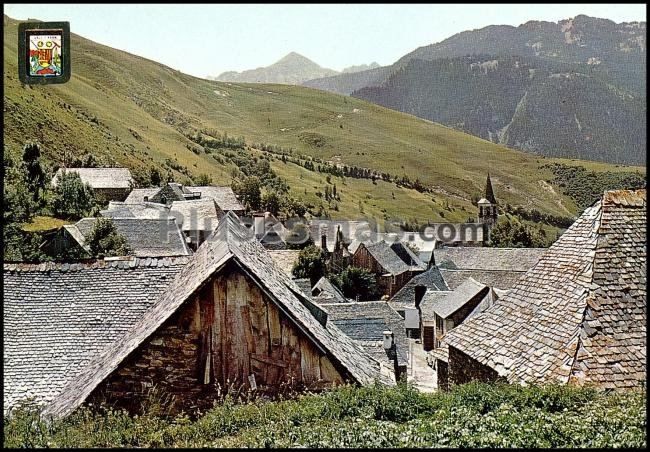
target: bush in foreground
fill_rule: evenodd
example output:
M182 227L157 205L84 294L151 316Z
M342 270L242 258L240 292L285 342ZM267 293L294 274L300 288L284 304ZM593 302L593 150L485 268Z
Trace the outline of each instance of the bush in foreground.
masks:
M646 423L645 394L638 392L607 394L593 390L560 386L528 387L472 383L458 387L448 393L423 394L408 385L389 388L378 385L360 388L346 386L317 395L308 393L292 400L236 402L229 398L194 421L187 416L165 418L152 414L130 417L126 412L107 410L93 412L83 407L66 419L46 425L32 412L20 411L4 422L4 447L11 447L364 447L646 447Z

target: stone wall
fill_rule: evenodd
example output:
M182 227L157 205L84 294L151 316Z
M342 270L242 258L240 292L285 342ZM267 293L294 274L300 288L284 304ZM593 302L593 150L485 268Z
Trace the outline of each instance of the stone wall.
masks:
M467 383L476 380L486 382L493 382L501 379L495 370L480 363L466 354L450 345L449 348L448 371L448 376L449 386Z
M165 403L169 402L176 412L181 409L188 411L211 406L212 399L207 395L215 389L201 383L199 356L199 336L196 325L196 306L189 306L180 310L163 324L155 334L137 349L93 392L88 401L95 404L104 401L127 409L132 412L138 412L146 400L152 397L162 397Z
M449 367L447 362L437 359L436 363L437 385L439 390L449 390Z
M99 189L94 189L93 191L95 195L97 200L101 202L116 201L124 201L128 196L131 191L131 188L101 188Z

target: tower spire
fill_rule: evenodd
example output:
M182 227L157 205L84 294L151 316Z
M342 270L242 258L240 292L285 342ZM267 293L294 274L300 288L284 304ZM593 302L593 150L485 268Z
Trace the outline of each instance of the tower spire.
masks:
M485 199L486 199L491 202L491 203L496 204L496 200L494 194L489 173L488 171L486 184Z

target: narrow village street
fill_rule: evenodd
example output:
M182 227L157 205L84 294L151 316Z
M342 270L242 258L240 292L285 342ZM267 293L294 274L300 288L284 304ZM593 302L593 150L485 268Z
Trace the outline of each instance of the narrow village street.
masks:
M410 366L407 381L411 383L420 391L426 393L437 391L437 380L435 370L427 364L427 353L424 351L421 343L416 343L416 339L409 339L409 352Z

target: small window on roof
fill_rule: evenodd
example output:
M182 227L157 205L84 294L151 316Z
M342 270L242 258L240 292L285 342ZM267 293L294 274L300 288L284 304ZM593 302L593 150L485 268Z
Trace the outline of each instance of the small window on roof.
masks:
M149 198L148 196L144 196L144 202L148 202Z

